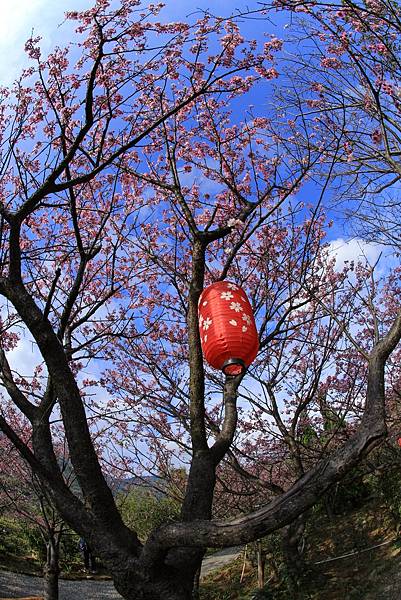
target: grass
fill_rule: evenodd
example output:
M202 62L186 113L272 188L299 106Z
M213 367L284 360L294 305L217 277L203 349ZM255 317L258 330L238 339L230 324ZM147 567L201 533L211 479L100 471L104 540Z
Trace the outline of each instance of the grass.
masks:
M45 559L45 551L42 539L37 531L16 518L0 516L0 569L22 574L43 576L43 563ZM105 570L98 565L97 573L89 575L83 570L82 558L77 549L78 535L64 535L60 559L61 577L67 579L110 579Z
M401 552L396 532L383 506L371 501L361 509L335 518L332 522L322 519L317 521L311 532L305 560L312 566L309 584L305 585L306 597L316 600L324 596L325 600L337 600L342 597L351 600L365 599L376 588L374 598L379 598L381 584L385 582L390 571L398 571L401 557ZM332 557L339 557L352 553L350 556L317 565L313 563ZM385 541L390 543L381 545Z
M238 600L244 598L244 592L251 590L256 586L256 575L252 566L248 562L246 566L243 581L240 582L243 563L243 557L241 556L220 570L211 573L203 579L200 589L200 600Z
M43 565L37 558L30 556L16 556L8 554L0 556L0 569L17 573L43 577ZM104 569L100 568L97 570L96 574L89 574L84 571L80 564L76 563L73 563L68 570L61 571L60 577L64 579L73 580L89 579L102 580L110 580L111 578Z
M335 517L331 522L319 510L311 514L308 522L304 555L305 565L305 574L301 582L298 600L387 600L391 588L395 586L401 591L401 540L397 535L395 526L384 506L372 499L361 508ZM256 598L257 576L256 566L246 561L242 582L243 555L220 570L213 572L202 580L199 600L249 600ZM276 543L266 564L266 587L258 598L266 600L296 600L288 591L286 571L279 558L279 544ZM16 572L38 575L43 574L39 559L31 556L18 556L2 552L0 556L0 568ZM62 575L69 579L80 579L88 577L82 570L81 563L72 561L69 565L69 572ZM106 579L108 574L101 572L89 578ZM368 549L390 539L388 544L372 549ZM339 560L315 564L334 557ZM359 552L344 558L337 558L352 552ZM273 559L276 567L275 574L272 568Z

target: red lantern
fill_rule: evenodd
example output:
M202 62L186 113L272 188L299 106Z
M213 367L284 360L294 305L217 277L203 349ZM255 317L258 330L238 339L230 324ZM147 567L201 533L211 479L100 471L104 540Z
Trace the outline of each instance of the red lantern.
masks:
M205 359L214 368L223 370L224 374L235 376L246 370L256 357L259 347L258 336L251 306L245 293L240 287L233 283L225 281L219 281L207 287L202 293L199 300L199 325L202 348Z
M401 438L398 438L397 443L400 448L401 446Z

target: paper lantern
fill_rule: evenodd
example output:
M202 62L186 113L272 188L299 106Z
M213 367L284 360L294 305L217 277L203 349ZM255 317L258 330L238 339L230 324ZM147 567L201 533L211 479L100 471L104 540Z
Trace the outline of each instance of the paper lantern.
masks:
M202 349L206 361L213 367L222 371L227 375L235 376L246 370L256 357L259 348L258 337L251 305L245 293L240 287L233 283L225 281L219 281L205 288L199 299L199 325Z
M400 448L401 446L401 438L398 438L397 443Z

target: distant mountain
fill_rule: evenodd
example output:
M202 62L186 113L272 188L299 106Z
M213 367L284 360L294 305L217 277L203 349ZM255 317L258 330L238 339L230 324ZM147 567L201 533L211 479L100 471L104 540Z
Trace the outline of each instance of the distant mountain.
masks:
M162 497L164 494L163 490L166 484L161 478L153 475L149 475L147 476L139 477L137 476L125 478L106 476L106 480L114 495L121 493L127 493L135 489L147 490L151 492L157 497ZM81 497L81 489L75 476L71 461L65 461L60 461L60 465L63 471L64 476L72 492Z
M142 477L118 478L108 478L107 481L113 493L113 494L124 493L128 493L134 489L148 491L161 498L164 494L163 490L166 484L162 479L156 476L144 476Z

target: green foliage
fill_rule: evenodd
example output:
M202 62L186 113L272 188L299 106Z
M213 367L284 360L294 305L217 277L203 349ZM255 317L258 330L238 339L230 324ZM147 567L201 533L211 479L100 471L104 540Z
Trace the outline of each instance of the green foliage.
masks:
M372 485L377 493L383 500L390 514L395 526L399 527L401 520L401 469L399 465L392 465L382 470L379 475L373 478Z
M137 531L139 537L144 540L153 528L178 519L180 508L179 503L167 497L158 497L149 490L135 489L127 495L122 495L117 499L124 520L129 527ZM22 518L7 516L0 516L0 554L4 559L7 557L32 558L39 569L46 559L46 545L38 526L24 522ZM60 567L65 572L70 572L80 570L82 561L78 548L78 537L73 531L67 529L63 533L60 546Z
M363 507L369 497L375 497L386 505L387 513L391 518L395 526L399 526L401 522L401 467L398 451L389 446L384 446L372 454L369 459L369 466L363 463L346 475L342 481L331 488L327 494L324 502L331 505L332 512L336 514L343 514Z
M318 436L314 428L310 425L307 425L303 428L302 435L300 435L300 441L303 446L308 446L312 445L318 440Z
M252 592L248 595L244 596L244 600L287 600L291 597L287 588L283 589L272 588L268 583L263 589L257 590Z
M42 563L46 561L46 548L44 540L38 527L32 526L26 526L25 529L26 535L30 550L31 555L38 559Z
M247 573L244 582L240 582L242 566L242 557L240 557L228 565L224 566L221 570L210 573L201 583L199 594L200 600L230 600L245 599L245 594L249 585L253 590L256 580L253 572L250 577Z
M180 506L178 502L165 496L161 497L157 497L152 491L139 488L131 491L127 494L121 495L116 499L123 519L127 526L136 531L140 539L145 540L151 531L155 528L178 519L180 510Z
M243 581L239 582L242 569L242 559L211 576L201 583L200 600L296 600L319 600L325 597L336 599L360 600L376 589L386 588L389 579L388 570L398 573L400 556L401 540L382 547L373 547L395 536L389 529L401 529L401 450L390 446L383 446L371 454L368 460L347 474L343 481L330 489L325 500L330 502L334 516L328 518L325 504L322 500L311 510L305 533L306 542L304 555L305 567L298 590L292 590L290 574L284 558L280 531L262 540L263 550L266 556L265 571L266 584L264 590L256 590L257 581L256 552L249 543L247 555L249 562ZM362 549L364 554L357 554L348 558L315 566L315 561L337 556ZM372 546L372 551L365 551Z
M325 506L326 508L330 507L332 514L345 514L357 508L361 508L372 493L372 483L369 477L365 476L362 470L357 468L346 475L343 480L330 488L325 496L317 506L320 507Z
M0 516L0 555L6 563L8 558L14 557L23 559L32 558L40 573L41 566L46 561L46 545L39 528L33 524L28 524L22 520L14 517L6 516ZM62 535L60 547L60 564L63 571L67 571L77 570L81 564L81 557L78 551L78 536L70 530L66 530Z
M63 572L68 572L80 570L82 566L82 558L79 552L78 548L79 536L71 530L67 530L63 532L60 545L60 565Z
M9 554L15 556L33 556L33 550L31 546L31 532L29 527L25 524L7 516L0 516L0 555Z

